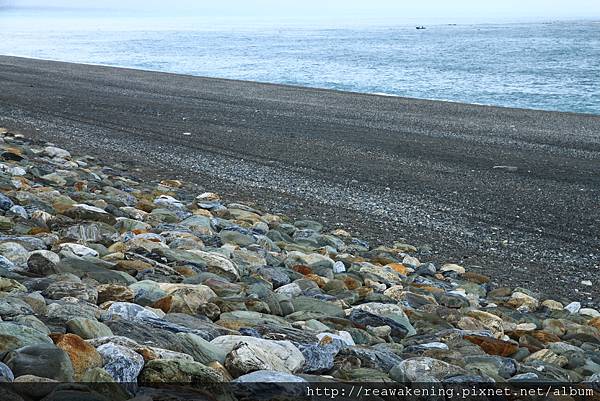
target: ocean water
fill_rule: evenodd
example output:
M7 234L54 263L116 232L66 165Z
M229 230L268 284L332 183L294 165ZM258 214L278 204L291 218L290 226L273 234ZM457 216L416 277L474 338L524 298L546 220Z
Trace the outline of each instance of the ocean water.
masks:
M415 30L415 24L390 21L336 24L290 24L220 22L188 18L178 20L155 18L136 19L66 13L0 10L0 54L85 63L119 66L158 71L326 88L349 91L514 107L600 114L600 23L592 21L518 23L456 24L430 23L425 30Z

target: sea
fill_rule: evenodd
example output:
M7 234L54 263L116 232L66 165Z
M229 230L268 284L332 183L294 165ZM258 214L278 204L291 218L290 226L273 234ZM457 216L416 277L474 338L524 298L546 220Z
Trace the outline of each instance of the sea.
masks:
M375 20L332 22L217 20L187 16L175 18L117 16L69 10L43 9L0 9L0 54L204 76L324 88L346 91L511 107L600 114L600 22L590 20L572 21L526 21L458 22L438 20L425 24L420 21Z

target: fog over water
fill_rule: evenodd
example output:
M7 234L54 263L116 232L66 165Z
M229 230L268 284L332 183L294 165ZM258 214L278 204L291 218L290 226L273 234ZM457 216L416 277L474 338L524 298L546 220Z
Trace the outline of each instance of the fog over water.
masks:
M298 19L337 20L347 18L378 18L407 20L412 18L470 20L477 22L487 21L495 19L514 19L518 20L547 18L558 19L587 18L600 18L600 2L593 0L440 0L403 1L393 0L312 0L292 1L270 0L223 0L217 1L177 0L168 1L160 0L104 0L100 1L84 0L57 0L53 1L31 0L0 0L0 5L16 8L65 8L97 10L141 16L160 12L163 16L172 15L188 15L220 17L237 17L261 19L283 18L288 19Z

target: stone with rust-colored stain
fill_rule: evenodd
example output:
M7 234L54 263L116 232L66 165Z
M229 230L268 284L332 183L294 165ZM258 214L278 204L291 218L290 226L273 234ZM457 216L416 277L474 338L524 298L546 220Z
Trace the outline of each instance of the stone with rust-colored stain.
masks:
M544 331L538 330L531 333L531 336L535 338L545 344L556 342L560 342L562 340L557 335L546 332Z
M144 271L153 270L153 266L151 264L138 260L123 260L116 262L115 269L125 272L133 276L137 275L136 274Z
M600 330L600 317L594 317L596 318L592 318L587 324L590 326L594 327L599 330Z
M480 284L484 284L489 282L491 281L489 277L482 274L477 273L473 272L465 272L462 276L461 278L466 280Z
M545 348L545 344L543 343L539 340L531 335L527 334L524 335L523 335L519 338L519 342L520 346L526 348L532 353L536 352Z
M408 273L408 268L402 264L398 263L392 263L387 265L387 267L388 267L399 273L403 275L407 275Z
M315 274L307 274L306 276L305 274L305 278L314 282L318 285L319 288L321 288L325 287L326 283L326 282L323 277L319 276Z
M168 313L169 313L173 303L173 298L170 294L158 300L153 304L152 305L153 308L162 310L163 312Z
M313 270L309 267L304 265L295 265L297 266L293 266L293 270L303 275L308 275L313 274Z
M133 302L134 298L134 291L125 286L116 284L105 284L97 286L98 294L98 305L108 301L121 302Z
M102 356L98 353L94 347L89 344L80 337L74 334L51 334L50 336L56 346L67 353L71 361L76 378L81 377L87 370L103 366L103 361Z
M362 285L359 280L349 276L347 276L343 278L344 283L349 290L354 290L361 287Z
M500 356L507 357L514 354L519 348L518 344L498 339L492 337L478 336L473 335L469 336L465 336L464 338L469 341L481 347L487 354Z

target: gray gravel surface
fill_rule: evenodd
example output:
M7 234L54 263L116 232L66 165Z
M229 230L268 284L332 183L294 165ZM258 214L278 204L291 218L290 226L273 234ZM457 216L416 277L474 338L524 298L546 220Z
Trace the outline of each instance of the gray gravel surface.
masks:
M0 123L36 139L51 141L76 153L88 153L108 162L120 162L150 180L167 177L185 179L204 189L221 193L231 200L244 200L294 218L307 217L322 220L332 228L343 227L376 245L401 238L422 248L423 259L461 263L492 277L496 283L513 287L520 286L597 305L600 298L599 218L600 214L600 116L491 107L380 96L114 68L5 57L0 57ZM580 283L591 279L592 287Z

